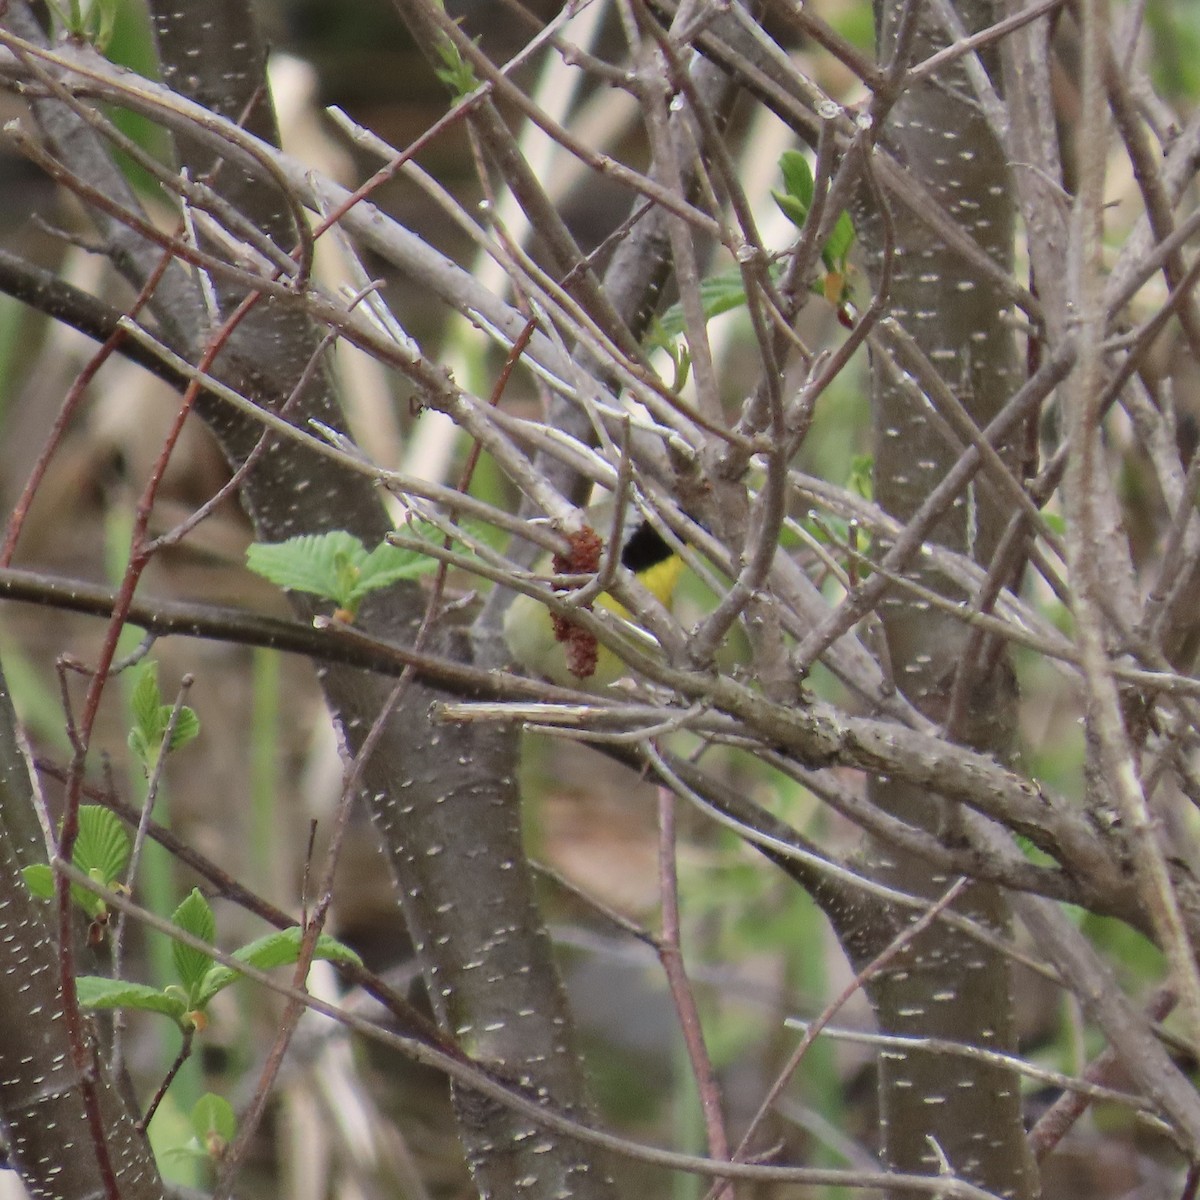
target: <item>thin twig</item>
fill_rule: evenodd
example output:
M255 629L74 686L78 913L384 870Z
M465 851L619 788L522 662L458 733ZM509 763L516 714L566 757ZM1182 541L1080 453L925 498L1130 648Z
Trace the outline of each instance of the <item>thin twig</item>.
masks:
M710 1157L720 1160L729 1159L729 1141L722 1109L719 1083L708 1052L696 999L685 969L682 955L676 848L675 795L669 787L659 786L658 791L659 842L659 885L662 927L656 948L674 1005L700 1100ZM715 1199L730 1196L729 1184L715 1188Z

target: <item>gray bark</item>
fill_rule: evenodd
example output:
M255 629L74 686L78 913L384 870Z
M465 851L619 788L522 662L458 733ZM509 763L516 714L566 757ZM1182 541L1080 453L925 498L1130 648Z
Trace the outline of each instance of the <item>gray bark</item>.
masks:
M47 922L47 905L34 899L24 882L20 868L45 859L45 846L36 819L29 765L23 754L6 682L0 674L0 1007L5 1029L0 1041L0 1129L10 1162L31 1195L42 1200L76 1200L81 1197L118 1196L125 1200L156 1200L164 1193L150 1148L103 1063L93 1040L89 1042L84 1070L77 1069L67 1032L59 986L59 956L56 940ZM84 1093L85 1072L94 1098L98 1125L90 1124Z
M944 1158L955 1173L1000 1195L1035 1195L1038 1184L1026 1146L1016 1076L1006 1070L936 1053L888 1051L880 1060L881 1117L887 1162L899 1170L937 1172ZM892 284L887 319L905 331L980 428L993 418L1014 390L1019 365L1014 339L1004 319L1006 307L970 266L906 212L895 212ZM943 209L1006 272L1012 265L1012 203L1005 162L960 64L905 90L891 109L880 142L931 191ZM891 663L900 689L927 717L948 724L955 739L1004 758L1015 726L1015 684L1007 659L959 623L894 592L880 606ZM961 935L935 924L869 986L878 1021L887 1033L943 1038L1012 1053L1016 1048L1007 965L1000 957ZM945 433L896 363L886 325L873 345L872 374L876 499L894 517L908 519L961 455L962 444ZM989 490L972 484L944 514L929 538L988 564L997 550L1008 513ZM879 777L872 782L871 797L884 810L953 843L965 841L954 804L927 790ZM948 42L930 6L882 2L876 6L881 61L898 52L919 60ZM876 844L869 855L875 876L910 893L936 898L953 881L931 873L925 860ZM1008 912L998 889L976 884L958 907L997 930L1007 928ZM885 223L875 214L864 220L862 234L876 280L885 247ZM994 20L992 4L965 0L953 8L969 31ZM912 41L897 48L898 27L920 11ZM876 929L856 949L878 952L880 939ZM943 591L945 582L914 568L913 575ZM1010 465L1017 455L1011 442L1004 454Z

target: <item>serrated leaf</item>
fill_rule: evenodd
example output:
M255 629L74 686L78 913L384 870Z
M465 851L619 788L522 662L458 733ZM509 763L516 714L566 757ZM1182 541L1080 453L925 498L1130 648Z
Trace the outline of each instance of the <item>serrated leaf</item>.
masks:
M360 580L365 557L353 556L339 550L335 557L335 568L337 585L334 597L340 607L351 607L354 591Z
M359 539L342 529L319 535L302 535L280 543L255 543L247 549L247 564L250 569L278 586L289 590L315 594L345 607L350 597L343 594L346 584L346 576L351 569L360 569L368 555Z
M148 745L155 745L160 741L166 724L162 719L162 700L157 681L157 663L147 660L137 671L136 681L130 695L130 707L135 730L139 731Z
M370 592L386 588L397 582L416 579L437 569L437 561L428 555L383 542L370 553L361 568L358 579L351 593L351 600L360 600Z
M172 916L173 923L181 929L206 942L212 943L215 938L215 920L211 907L197 888L193 888L191 892L177 908ZM172 941L172 953L175 967L181 983L190 998L199 993L206 975L213 964L211 955L177 941Z
M211 1093L204 1093L196 1103L190 1115L190 1124L201 1144L207 1144L211 1136L215 1134L227 1143L232 1140L236 1132L236 1117L232 1106L221 1096Z
M197 1007L203 1010L219 992L234 982L240 977L238 972L229 967L218 963L210 968L195 995L194 1000Z
M234 952L233 957L260 970L268 970L276 966L293 964L297 961L304 931L298 926L292 926L286 929L267 934L240 948ZM327 934L321 934L317 942L313 957L333 961L340 961L361 965L361 960L357 953Z
M297 925L284 930L270 933L240 948L233 953L234 958L254 968L264 971L280 966L293 964L298 960L303 931ZM215 964L209 971L196 996L198 1006L204 1006L222 989L235 981L239 976L237 971L222 964ZM312 958L361 965L361 960L357 953L327 934L321 934Z
M86 975L76 978L76 988L79 1002L84 1008L97 1009L129 1008L158 1013L169 1017L181 1024L187 1009L182 998L139 983Z
M79 829L72 856L75 866L103 885L108 886L122 879L131 853L130 840L119 818L109 810L99 805L81 805L78 812Z
M54 894L54 872L48 865L39 863L28 866L22 869L22 875L29 890L34 897L45 900L52 899Z
M137 761L141 763L145 769L148 769L156 754L154 750L142 731L136 727L129 732L127 743L131 753Z
M200 723L197 713L189 706L184 705L180 707L168 748L170 752L176 751L189 743L198 736L200 729ZM166 709L168 725L172 709L169 705Z
M148 771L161 753L163 739L170 723L174 706L163 703L157 680L157 664L148 661L140 670L130 697L130 703L133 725L127 740L131 752ZM185 705L180 708L168 751L177 750L195 738L199 731L199 720L194 710Z

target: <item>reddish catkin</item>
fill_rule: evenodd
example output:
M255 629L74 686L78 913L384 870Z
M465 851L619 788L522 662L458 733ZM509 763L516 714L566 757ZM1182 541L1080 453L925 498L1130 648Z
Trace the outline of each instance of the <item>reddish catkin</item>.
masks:
M588 679L595 673L598 659L598 644L594 635L560 614L551 614L555 637L563 646L568 670L579 679ZM567 536L571 549L565 554L556 554L553 559L554 574L567 575L595 574L599 569L603 545L602 539L591 527L586 527Z

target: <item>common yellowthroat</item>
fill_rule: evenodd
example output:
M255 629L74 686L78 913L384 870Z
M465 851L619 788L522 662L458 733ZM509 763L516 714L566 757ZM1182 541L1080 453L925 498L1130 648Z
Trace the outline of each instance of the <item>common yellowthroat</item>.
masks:
M564 687L598 691L630 673L629 668L613 652L568 618L559 617L532 596L518 594L505 614L504 635L511 655L526 671ZM668 607L685 565L649 522L642 520L632 524L622 546L620 561L663 605ZM589 527L572 543L572 561L546 560L536 569L547 574L582 574L599 569L603 547L600 537ZM628 611L607 593L601 594L594 603L622 619L621 635L651 651L656 644L650 634L630 623ZM610 522L602 504L587 513L596 528L607 531ZM589 533L595 539L594 546L585 539Z

